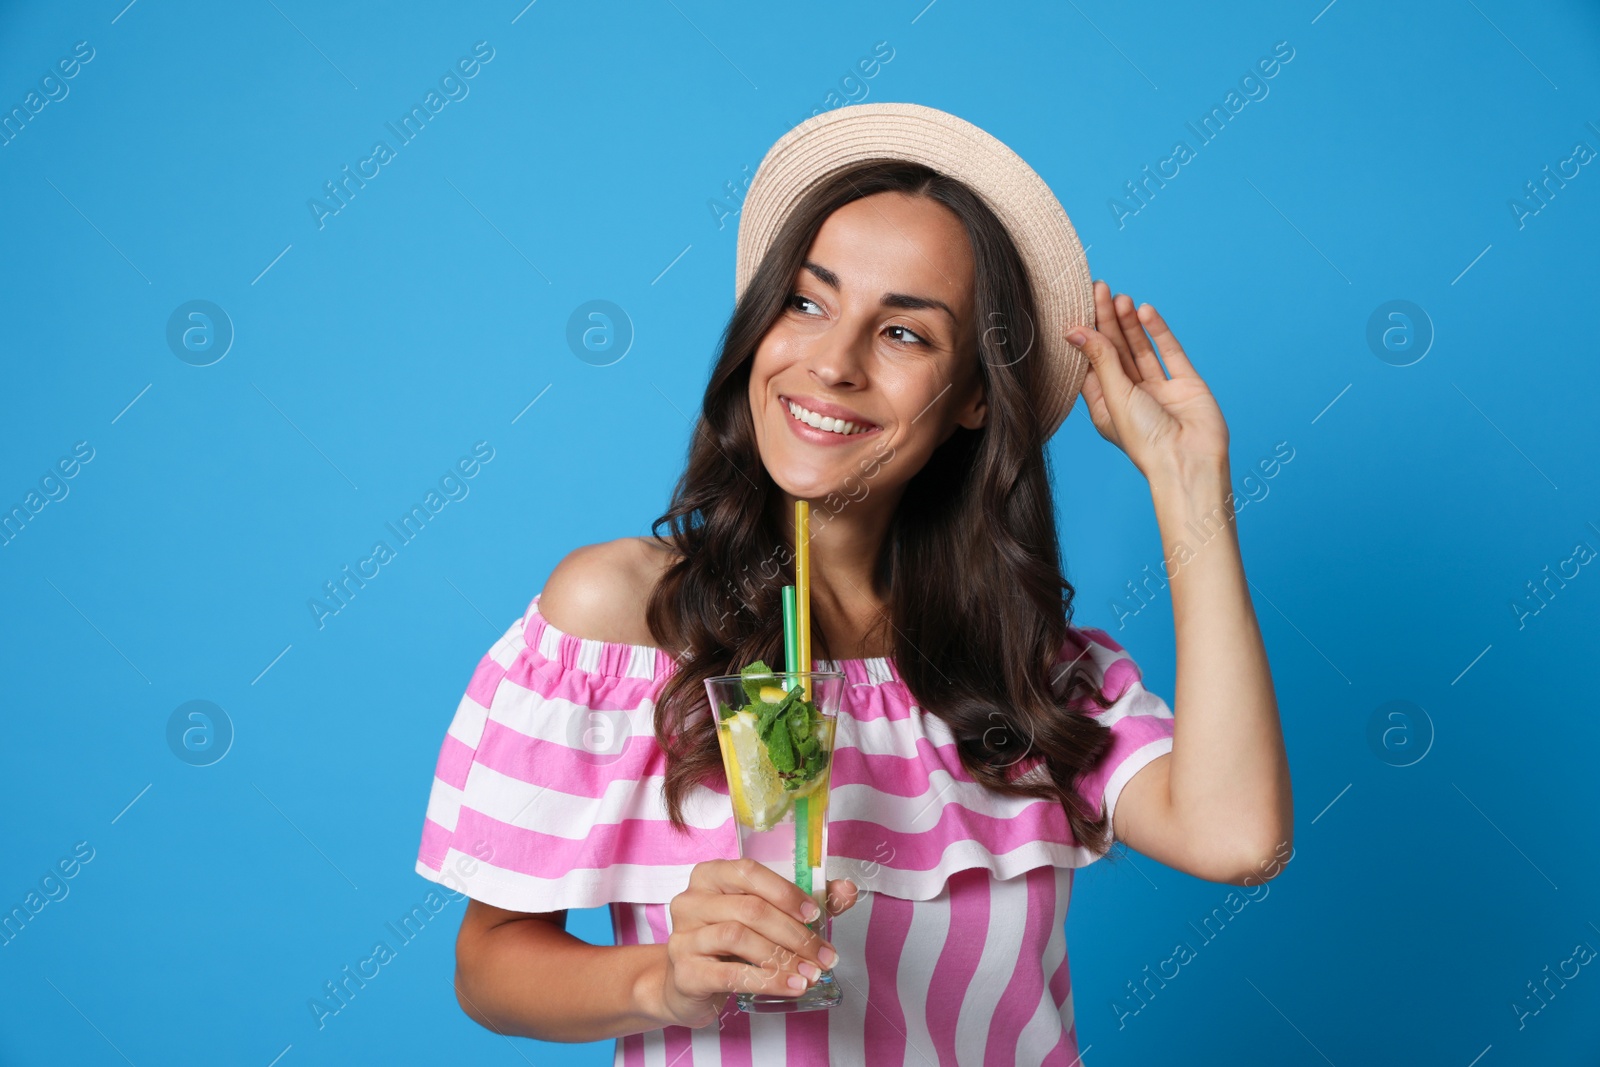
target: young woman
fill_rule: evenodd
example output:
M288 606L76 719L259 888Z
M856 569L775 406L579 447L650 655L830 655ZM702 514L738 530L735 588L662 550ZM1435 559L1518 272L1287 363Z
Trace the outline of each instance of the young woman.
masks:
M1007 198L982 165L965 182L927 166L915 138L878 127L871 158L824 167L782 203L782 220L741 220L741 258L747 229L766 224L770 246L753 253L672 501L653 538L628 538L575 549L479 666L441 749L417 871L470 896L458 940L456 986L462 1009L491 1030L565 1043L617 1038L616 1064L1074 1063L1079 1055L1063 926L1074 871L1107 853L1112 838L1196 877L1243 885L1281 870L1292 833L1290 782L1268 667L1234 536L1225 421L1160 315L1095 281L1092 314L1065 321L1042 273L1037 234L996 214ZM812 622L823 669L843 669L850 682L838 723L829 815L831 945L810 934L797 887L738 854L722 765L702 681L761 659L782 664L781 586L792 581L793 503L812 500ZM1073 590L1062 574L1044 443L1076 398L1068 358L1089 360L1081 391L1093 423L1148 479L1165 550L1177 632L1177 716L1142 684L1132 657L1103 630L1070 624ZM933 119L969 138L967 158L1033 173L981 130L915 105L857 105L802 124L779 145L816 145L869 118ZM792 1014L743 1014L731 991L797 995L828 965L845 990L840 1006ZM616 945L592 946L565 932L566 910L610 905Z

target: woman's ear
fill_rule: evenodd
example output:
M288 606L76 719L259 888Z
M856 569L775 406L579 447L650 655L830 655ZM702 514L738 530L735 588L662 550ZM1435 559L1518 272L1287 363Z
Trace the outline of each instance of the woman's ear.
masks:
M976 430L984 425L987 413L986 392L983 376L974 368L969 374L967 386L970 392L966 401L958 411L955 420L956 424L965 428Z
M958 425L968 429L976 430L983 426L986 420L987 408L984 390L981 385L976 386L973 398L963 407L956 420Z

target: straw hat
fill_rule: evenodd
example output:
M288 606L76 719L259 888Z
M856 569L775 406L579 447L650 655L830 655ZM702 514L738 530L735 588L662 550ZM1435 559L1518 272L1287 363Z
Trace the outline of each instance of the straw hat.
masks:
M1045 382L1034 403L1046 438L1055 432L1073 406L1088 367L1086 355L1064 337L1074 325L1094 326L1092 281L1083 247L1066 213L1044 180L1004 143L973 124L936 108L906 103L869 103L841 107L807 119L784 134L765 155L746 193L739 221L736 260L736 299L741 296L790 211L813 186L838 171L868 160L900 160L920 163L966 184L984 200L1008 231L1028 271L1040 320L1029 355L1044 358Z

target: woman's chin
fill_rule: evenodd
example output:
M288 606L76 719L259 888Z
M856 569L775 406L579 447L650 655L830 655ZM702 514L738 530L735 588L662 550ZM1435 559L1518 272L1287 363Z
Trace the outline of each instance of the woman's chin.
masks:
M821 460L789 454L764 461L767 471L776 485L785 492L798 499L821 501L832 495L844 496L848 493L859 496L861 479L855 464L843 460Z

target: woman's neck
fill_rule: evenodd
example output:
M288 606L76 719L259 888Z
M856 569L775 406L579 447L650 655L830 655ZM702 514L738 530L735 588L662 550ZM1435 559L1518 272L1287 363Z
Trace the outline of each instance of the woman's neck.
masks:
M897 501L882 493L876 501L869 497L847 503L834 513L814 501L809 526L811 619L814 634L826 656L814 649L814 658L855 659L889 655L893 634L884 597L887 591L876 588L877 566ZM794 545L794 497L780 489L778 496L782 512L781 527Z

